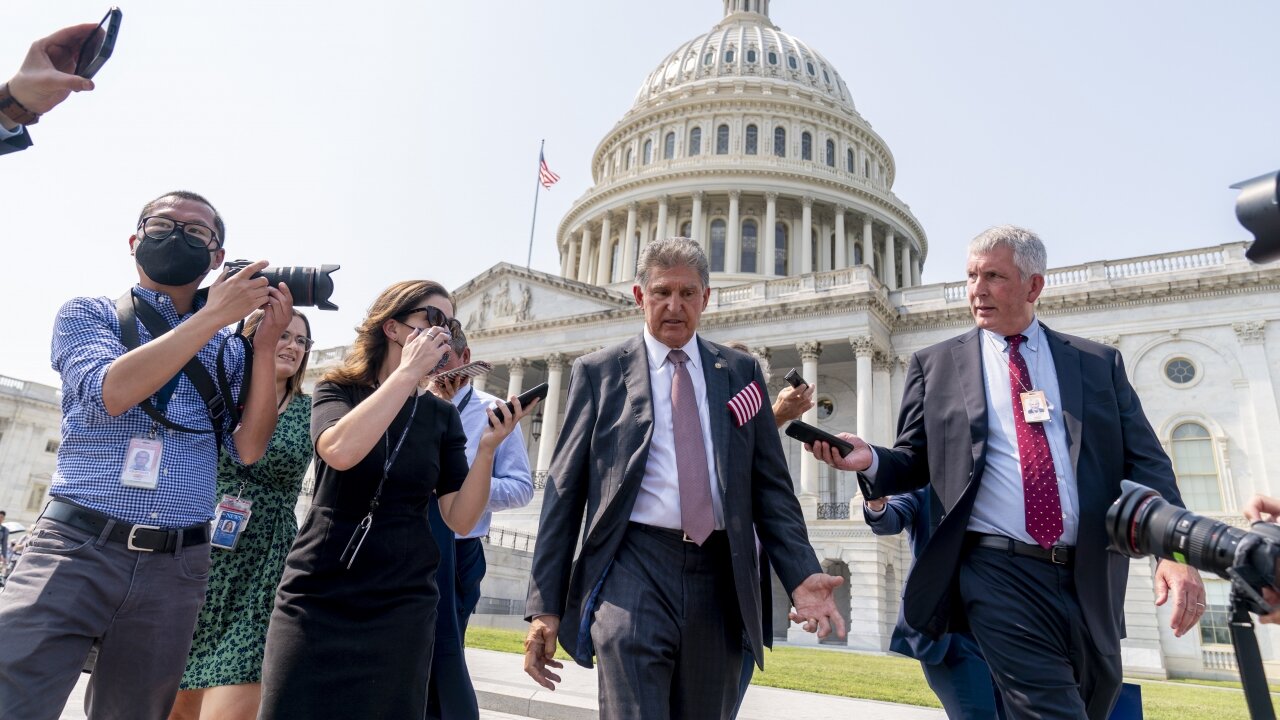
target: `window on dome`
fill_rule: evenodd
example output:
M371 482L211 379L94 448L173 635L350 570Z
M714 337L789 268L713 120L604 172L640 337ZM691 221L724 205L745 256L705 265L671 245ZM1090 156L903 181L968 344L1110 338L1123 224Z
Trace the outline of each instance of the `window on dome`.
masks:
M663 159L669 160L674 158L675 148L675 132L668 132L665 136L664 140Z
M863 253L861 245L859 243L855 243L853 249L854 262L853 263L855 266L864 264L863 259Z
M854 152L852 148L847 150L847 171L852 175L855 171L855 159Z
M806 61L806 68L809 75L816 76L815 67L811 61Z
M727 154L729 150L729 126L726 124L722 124L717 127L716 150L716 154Z
M688 156L696 156L700 154L701 138L701 127L695 127L690 130L689 141L689 147Z
M703 61L704 66L710 66L714 61L714 50L712 50L707 52L704 56Z
M652 161L652 140L648 139L643 143L642 164L647 165Z
M741 272L748 273L756 273L758 244L758 226L755 220L747 219L742 224L742 240L741 255L739 267Z
M767 55L768 63L771 65L778 65L778 54L774 51L769 51Z
M864 176L870 178L871 172L869 159L864 159Z
M756 155L758 152L758 127L754 124L750 124L746 127L745 138L745 143L744 152L748 155Z
M796 58L792 55L788 55L788 66L793 70L798 70L798 62Z
M730 49L725 51L724 56L724 63L734 63L735 53L734 49Z
M778 125L774 132L774 155L778 157L786 157L786 129Z
M1170 443L1170 454L1179 490L1188 508L1200 512L1216 512L1224 510L1213 440L1208 430L1201 424L1194 422L1184 422L1173 430Z
M828 72L825 66L822 70L822 74L825 82L829 85L831 84L831 79Z
M757 62L757 52L753 47L746 52L746 61L749 63L753 63Z
M835 167L835 144L833 140L829 139L826 142L826 166Z
M726 236L726 222L722 219L717 219L712 221L710 228L710 271L720 272L724 271Z
M775 275L783 276L787 275L787 265L789 252L788 243L788 228L786 224L782 222L777 222L775 228L775 247L774 270Z
M808 131L802 132L801 141L801 160L812 160L812 135Z

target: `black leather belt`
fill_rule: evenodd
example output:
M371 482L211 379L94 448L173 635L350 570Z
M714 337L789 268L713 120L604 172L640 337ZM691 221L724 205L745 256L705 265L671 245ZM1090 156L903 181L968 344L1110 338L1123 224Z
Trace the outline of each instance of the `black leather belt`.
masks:
M628 523L633 527L652 534L693 544L694 542L684 531L677 529L672 529L635 522ZM703 545L704 547L716 541L727 539L727 534L725 530L713 530Z
M1002 550L1014 555L1030 557L1065 566L1071 565L1074 559L1074 546L1056 545L1049 548L1044 548L1037 544L1023 543L1001 535L995 535L971 532L969 534L975 546Z
M180 545L186 547L207 543L210 536L209 523L200 523L180 529L172 529L128 523L99 512L56 498L47 505L42 517L61 522L86 532L100 534L110 521L115 523L108 535L108 540L125 544L128 549L141 552L172 552Z

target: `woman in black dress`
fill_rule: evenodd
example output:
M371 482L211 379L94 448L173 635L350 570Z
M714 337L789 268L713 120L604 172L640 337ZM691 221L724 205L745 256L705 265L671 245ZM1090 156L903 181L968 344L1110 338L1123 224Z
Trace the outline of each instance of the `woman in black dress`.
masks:
M487 504L494 451L525 412L517 405L513 418L501 407L490 411L491 426L482 437L474 462L468 470L463 429L454 406L424 391L425 381L448 352L449 327L457 327L450 295L441 285L428 281L405 281L386 289L372 305L342 366L329 372L313 391L312 427L317 479L313 503L289 555L269 626L264 663L261 719L306 718L423 718L438 595L434 578L440 555L427 520L428 497L435 491L444 521L458 533L469 532Z

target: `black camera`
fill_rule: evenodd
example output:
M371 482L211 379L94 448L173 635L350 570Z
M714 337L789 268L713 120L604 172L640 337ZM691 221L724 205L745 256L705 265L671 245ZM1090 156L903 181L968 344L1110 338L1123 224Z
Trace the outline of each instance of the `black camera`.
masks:
M254 276L265 277L273 287L284 281L290 292L295 306L313 306L321 310L337 310L338 306L329 300L333 290L332 273L340 269L340 264L327 264L319 267L268 267ZM225 266L228 274L233 274L253 263L249 260L240 259L226 262Z
M1255 240L1246 252L1246 258L1257 263L1265 263L1280 258L1280 170L1235 184L1231 187L1241 190L1236 203L1236 215L1241 225L1254 234Z

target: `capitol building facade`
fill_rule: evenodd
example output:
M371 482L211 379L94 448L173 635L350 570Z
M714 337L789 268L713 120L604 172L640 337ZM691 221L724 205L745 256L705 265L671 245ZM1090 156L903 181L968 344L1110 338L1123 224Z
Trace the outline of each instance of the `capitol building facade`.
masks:
M547 381L551 394L534 420L522 424L539 483L545 478L562 423L568 370L576 357L638 334L643 319L630 294L639 248L656 238L681 234L702 243L711 261L712 294L699 331L714 342L743 341L763 366L772 396L792 366L816 386L817 403L804 420L831 431L853 431L874 443L892 445L907 361L913 352L972 327L963 280L925 285L919 280L930 249L924 228L892 190L897 169L888 146L861 115L835 67L801 40L780 30L769 17L769 0L724 0L724 17L714 28L675 49L643 80L633 105L599 143L591 162L593 184L560 222L556 237L561 263L558 275L500 263L456 289L457 310L476 358L494 362L494 371L476 383L501 396ZM1187 503L1194 511L1243 527L1238 508L1255 492L1280 494L1280 410L1276 384L1280 361L1280 267L1254 266L1244 259L1244 243L1232 243L1050 269L1037 312L1047 325L1120 348L1149 418L1170 455ZM863 522L854 474L832 471L787 437L782 438L813 545L826 572L850 579L837 599L849 622L848 648L886 652L911 558L905 537L875 537ZM1206 577L1210 607L1199 630L1177 639L1169 630L1169 609L1154 607L1153 562L1146 558L1131 562L1123 662L1131 674L1215 677L1235 674L1227 626L1227 583ZM534 543L541 499L530 506L495 516L493 533ZM487 584L485 594L520 610L519 571L495 570L505 589ZM814 644L813 637L787 627L785 593L775 587L778 639ZM1259 634L1267 662L1280 661L1280 633L1265 627ZM311 372L317 376L340 359L345 348L315 350Z

